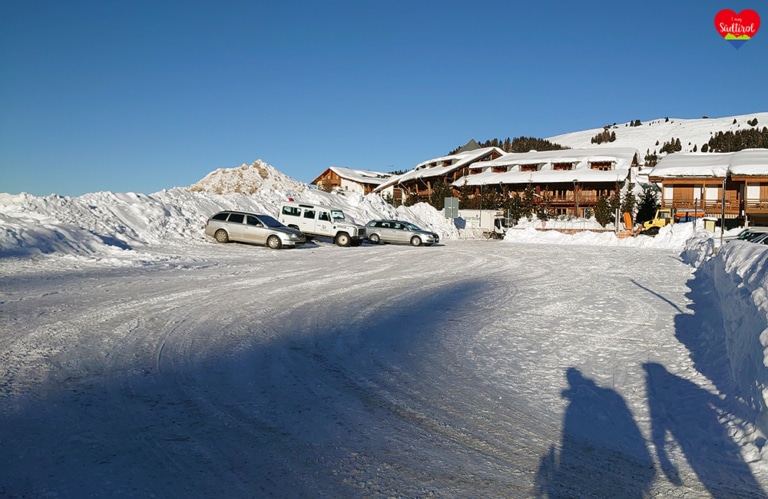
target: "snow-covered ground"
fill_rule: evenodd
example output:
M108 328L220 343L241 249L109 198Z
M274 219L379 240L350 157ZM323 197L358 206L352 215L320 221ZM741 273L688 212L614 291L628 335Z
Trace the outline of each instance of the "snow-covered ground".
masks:
M427 205L393 209L374 196L338 196L276 182L248 195L177 188L152 194L96 193L74 198L0 194L0 497L256 497L260 496L515 497L765 497L768 486L765 346L768 342L768 274L764 246L732 241L719 248L719 239L686 223L662 230L658 236L617 239L613 234L586 232L571 236L520 225L503 241L490 241L457 226ZM289 198L337 204L360 223L381 216L405 218L441 234L443 244L429 248L391 245L340 248L322 239L297 249L274 251L258 246L216 243L201 233L206 218L219 209L238 208L275 214L279 201Z

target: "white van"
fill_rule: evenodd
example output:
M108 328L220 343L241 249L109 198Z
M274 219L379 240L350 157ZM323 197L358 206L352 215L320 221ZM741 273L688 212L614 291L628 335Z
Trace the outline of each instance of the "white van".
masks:
M364 226L346 220L343 210L312 204L292 202L283 202L280 208L279 221L289 227L297 229L307 236L318 236L332 238L335 243L340 246L360 246L365 238L366 230Z

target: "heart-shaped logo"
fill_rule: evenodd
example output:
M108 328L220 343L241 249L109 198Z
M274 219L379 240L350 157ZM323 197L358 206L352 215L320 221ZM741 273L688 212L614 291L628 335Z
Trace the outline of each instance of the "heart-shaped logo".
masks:
M729 9L724 9L717 13L714 20L715 26L721 36L728 41L738 49L747 41L756 34L760 26L760 18L757 12L747 9L737 13Z

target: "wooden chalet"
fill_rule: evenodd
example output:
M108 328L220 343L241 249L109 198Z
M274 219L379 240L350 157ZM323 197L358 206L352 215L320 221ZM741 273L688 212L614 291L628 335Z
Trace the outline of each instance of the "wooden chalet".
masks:
M633 148L596 147L592 148L506 154L494 160L474 163L469 166L469 174L456 180L452 185L457 190L469 185L479 197L488 189L493 189L511 196L516 193L522 195L529 185L533 187L537 198L547 203L555 215L571 215L584 216L588 208L593 210L601 196L611 197L617 189L623 189L631 180L631 173L638 163L639 152Z
M427 200L432 193L435 185L439 182L449 186L462 177L469 174L469 165L493 160L505 155L504 151L497 147L475 148L465 146L455 154L432 159L419 164L412 170L402 175L394 177L380 185L374 192L391 195L397 205L410 195L418 196L420 200Z
M355 192L363 194L370 193L391 177L391 174L365 170L352 169L332 166L328 168L310 183L319 189L329 192L336 190L346 192Z
M688 211L693 210L702 211L711 216L719 218L724 215L726 226L747 225L768 225L768 149L745 149L741 151L729 153L673 153L662 158L649 174L649 180L661 186L661 207Z

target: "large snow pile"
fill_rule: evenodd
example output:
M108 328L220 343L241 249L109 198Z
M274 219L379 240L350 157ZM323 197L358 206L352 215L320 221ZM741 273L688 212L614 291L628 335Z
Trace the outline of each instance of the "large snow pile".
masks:
M144 247L161 245L165 247L209 243L202 230L208 217L221 210L235 209L277 216L281 201L292 200L341 208L351 220L364 224L375 218L397 218L406 220L439 234L443 240L474 237L478 234L472 228L460 229L440 212L425 204L394 208L375 195L328 193L314 189L281 173L268 164L258 161L249 166L216 170L189 188L176 188L151 194L99 192L73 197L54 195L38 197L24 193L16 195L0 194L0 254L4 256L20 256L48 254L102 258L125 257L124 252Z
M661 228L657 236L638 235L634 237L617 237L612 224L604 228L592 220L575 219L571 221L553 221L522 220L515 227L508 231L505 237L506 242L525 244L542 244L569 245L573 244L603 246L619 246L647 248L669 249L680 252L686 251L686 246L692 238L701 239L714 243L713 234L703 230L700 224L696 227L691 223L671 225ZM689 263L697 263L706 253L695 258L688 258ZM557 229L573 230L578 232L571 234L563 232ZM709 249L709 254L713 253L713 246ZM688 248L688 252L693 250Z
M192 192L206 192L218 194L236 193L247 194L253 194L263 189L283 190L288 189L301 192L310 188L306 184L292 179L260 159L249 165L244 164L236 168L220 168L208 174L202 179L189 187Z

